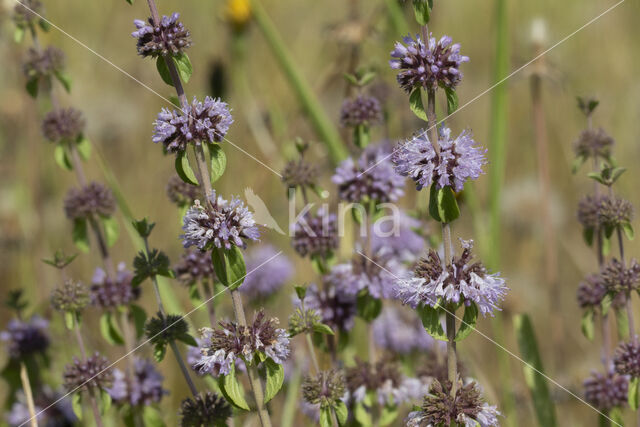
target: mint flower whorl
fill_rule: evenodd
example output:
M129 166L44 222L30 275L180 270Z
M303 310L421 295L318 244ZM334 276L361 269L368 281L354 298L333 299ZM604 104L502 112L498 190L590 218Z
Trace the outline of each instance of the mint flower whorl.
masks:
M423 387L419 380L412 378L408 378L401 373L397 363L387 359L381 360L373 364L361 360L356 357L356 365L352 367L347 368L345 373L346 383L350 399L356 402L362 402L366 395L370 392L374 393L377 403L381 405L397 405L417 398L423 394Z
M52 111L46 114L42 122L42 130L46 139L52 142L72 142L76 141L82 136L85 126L85 121L81 111L71 108L60 108Z
M210 254L196 249L188 249L182 254L180 259L174 268L178 281L185 286L189 286L202 281L211 281L215 279L215 272L214 272Z
M343 127L349 127L354 128L361 125L369 127L377 125L382 122L382 109L379 101L375 97L363 95L359 95L352 99L347 99L343 102L340 113L340 122Z
M590 158L595 159L609 159L611 154L611 150L614 144L614 139L610 136L602 129L598 128L599 129L589 129L583 130L573 145L576 157L580 157L586 160Z
M600 308L603 299L607 291L605 287L602 283L600 275L596 274L590 274L580 283L577 292L577 299L579 307L585 309L591 308L596 309Z
M309 210L304 214L302 220L293 224L293 235L291 243L295 251L302 257L310 256L327 257L339 246L339 238L337 224L337 216L328 212L326 208L319 208L314 215Z
M202 198L202 194L199 187L185 182L177 175L173 175L169 180L166 187L167 195L171 202L181 207L194 205L195 200Z
M395 169L398 174L408 177L415 181L418 191L433 184L439 188L450 186L456 191L462 191L464 185L467 180L476 180L483 172L482 168L487 162L485 157L486 149L476 146L471 134L465 130L456 139L451 139L451 132L450 128L442 127L439 132L440 156L437 155L427 135L426 129L419 131L418 135L398 145L393 152L392 161L395 165Z
M625 267L625 265L617 259L613 258L608 263L604 265L600 273L600 276L602 283L608 292L612 292L616 294L621 293L626 293L639 289L640 279L640 266L635 260L631 260L628 267Z
M597 409L601 411L608 411L615 407L623 407L627 404L628 382L627 377L618 374L614 372L610 372L603 374L594 371L591 376L584 381L584 394L585 400Z
M460 55L460 44L451 44L452 40L449 36L444 36L438 41L430 34L427 47L419 35L414 39L409 35L403 38L403 43L396 42L389 63L391 68L398 70L397 80L400 86L409 94L413 89L421 87L435 90L439 86L450 88L455 88L460 82L463 75L459 69L461 64L470 60L467 56Z
M242 201L234 196L228 201L219 196L212 190L208 197L209 202L202 206L197 199L195 204L187 211L183 219L183 229L184 234L179 237L183 240L183 246L186 248L194 246L203 251L214 247L218 248L229 249L234 245L241 248L246 248L246 240L258 241L259 237L259 231L252 214Z
M43 386L35 391L34 396L34 407L36 415L36 419L39 426L54 427L72 426L77 425L78 420L73 411L70 399L62 395L62 393L51 390L48 386ZM16 400L12 405L5 418L9 426L14 427L24 426L29 424L31 417L29 411L26 397L21 390L16 393Z
M109 188L97 182L92 182L83 187L70 189L64 199L64 208L67 218L71 220L91 218L94 214L104 217L109 217L115 212L116 204L114 196Z
M404 179L395 172L393 166L389 160L391 148L387 143L371 145L366 148L356 162L351 157L341 163L337 168L332 178L332 182L338 186L339 198L345 201L356 203L372 200L379 203L394 202L404 195Z
M313 164L300 160L290 160L285 166L281 174L282 176L281 181L289 188L294 188L298 187L305 188L314 185L318 175L318 170Z
M508 289L504 283L504 279L500 277L499 273L489 274L484 265L480 262L471 263L473 256L471 250L473 242L461 240L463 249L462 254L453 258L452 264L444 268L440 257L436 251L431 249L427 257L421 259L418 263L413 276L402 278L396 281L396 297L414 309L421 304L433 306L438 302L458 304L463 303L467 305L475 302L479 311L483 316L492 315L494 310L500 310L498 305L504 298Z
M180 423L180 427L199 427L204 426L221 427L227 425L226 420L232 416L232 409L225 399L212 392L199 393L195 398L187 398L182 401L179 414L181 418Z
M52 292L50 300L54 309L61 312L81 312L85 307L91 303L91 299L87 287L80 282L68 280L63 285Z
M429 226L422 221L409 215L405 211L400 211L397 224L389 221L381 221L374 223L370 231L372 250L375 253L385 250L392 256L397 257L400 261L412 262L416 260L423 251L425 246L425 237L414 230L424 229Z
M424 401L420 411L411 412L405 421L407 427L422 427L448 425L491 427L499 425L497 417L500 415L495 406L490 405L485 402L476 383L470 382L456 390L455 396L450 396L451 384L448 380L441 383L436 379L430 387L429 394L424 397Z
M325 277L325 283L320 291L316 284L312 284L307 287L307 292L304 302L305 308L314 310L322 317L322 322L330 326L333 330L348 331L354 326L354 319L357 312L357 303L355 295L347 293L342 283L333 283Z
M345 391L345 381L344 376L340 371L333 369L334 370L320 372L314 377L306 376L302 384L302 394L304 401L313 405L318 405L321 409L333 407L337 403L341 401Z
M410 317L407 312L398 308L386 305L383 309L380 315L372 323L374 341L378 347L389 350L395 353L406 354L416 351L426 351L430 349L435 345L435 341L425 330L420 320L412 312Z
M155 57L168 55L175 56L183 52L191 46L192 42L190 37L190 33L179 20L179 13L173 13L170 17L164 16L161 18L159 23L155 23L152 18L148 18L147 22L140 20L134 20L134 24L137 29L131 35L137 39L137 50L140 55L144 57Z
M275 362L282 365L288 357L290 351L288 334L284 329L276 327L279 319L273 318L267 319L263 311L259 311L256 315L252 324L246 327L233 322L223 321L219 323L221 329L202 328L201 331L204 337L209 338L205 342L205 346L201 348L201 359L193 366L200 374L209 373L213 375L225 375L229 373L233 363L239 358L251 364L257 352L263 352Z
M600 223L606 228L615 228L625 224L629 223L633 220L634 212L633 205L628 201L624 199L616 197L608 197L604 196L600 201L598 213Z
M113 374L113 383L111 387L107 389L108 393L115 402L123 404L128 403L133 406L144 405L149 405L152 403L159 402L168 391L162 388L163 377L155 368L152 362L148 360L136 358L134 365L134 375L129 377L122 371L118 369L114 369Z
M630 342L624 342L618 345L615 351L613 360L615 372L621 375L628 375L635 378L640 377L640 345L632 341Z
M602 201L607 197L605 196L585 195L578 203L577 214L576 212L577 219L585 229L594 229L601 225L600 218L600 209Z
M119 263L116 278L108 278L106 272L100 268L96 268L92 280L92 285L90 288L91 304L95 306L107 310L127 305L138 299L141 293L141 287L132 287L131 282L133 278L133 274L127 270L124 263Z
M44 10L42 2L39 0L22 0L15 6L14 10L13 21L17 27L25 29L37 21L41 19L38 15L43 15Z
M180 111L163 108L154 123L154 134L151 140L155 143L162 143L166 151L170 153L179 153L185 151L189 143L198 144L205 142L219 142L223 140L233 120L226 102L206 96L203 102L199 102L195 96L192 103Z
M95 354L89 357L86 361L82 361L75 357L71 364L66 365L63 375L64 386L68 392L74 392L77 388L90 389L107 389L112 385L113 379L113 373L110 367L107 359L96 352Z
M259 298L264 298L278 291L292 276L294 271L293 266L289 259L284 254L279 254L273 246L267 244L255 248L247 254L246 267L247 272L251 272L245 278L239 289L239 291L252 299Z
M23 73L27 79L38 79L50 76L57 72L60 72L64 66L65 58L63 51L53 46L49 46L41 52L34 48L30 48L27 52L26 58L23 64Z
M15 318L9 321L5 330L0 332L0 342L3 342L6 349L9 355L12 359L24 359L40 353L44 353L48 349L50 342L47 332L49 324L48 321L38 316L34 316L26 322Z

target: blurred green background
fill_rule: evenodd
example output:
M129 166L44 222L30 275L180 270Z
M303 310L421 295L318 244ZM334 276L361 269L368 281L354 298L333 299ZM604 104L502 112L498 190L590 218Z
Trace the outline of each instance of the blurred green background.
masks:
M510 315L526 312L532 316L547 374L578 395L590 370L600 368L598 341L590 343L582 335L575 291L580 278L597 268L594 253L585 246L575 216L576 202L592 185L583 174L571 175L572 143L586 123L576 107L575 96L595 95L601 102L593 119L616 139L615 157L629 170L618 184L618 192L637 205L640 155L640 92L637 19L640 3L628 0L544 56L543 102L547 123L551 179L553 224L558 243L559 289L555 303L544 277L544 249L531 110L530 78L535 64L522 70L507 81L507 154L501 206L502 242L483 241L482 248L500 247L500 268L511 290L504 305L504 347L519 355ZM49 109L47 102L27 97L20 65L28 43L14 44L11 17L14 0L2 0L0 11L0 197L0 297L10 289L23 287L31 303L30 309L54 320L52 383L76 351L63 329L62 319L49 308L48 294L60 281L57 271L39 261L60 248L74 252L62 206L63 194L76 183L73 174L62 171L53 160L53 146L44 141L39 125L41 114ZM323 182L330 191L331 163L311 124L256 25L249 21L242 41L245 58L241 60L224 1L158 1L161 14L179 11L195 42L189 53L195 72L186 87L188 97L212 94L212 86L232 106L235 122L226 138L277 171L294 152L292 140L298 135L312 142L311 157L324 167ZM173 161L151 142L152 122L165 101L54 28L43 39L65 50L73 85L72 95L63 94L63 103L84 110L88 124L87 135L115 175L135 217L149 216L157 225L151 240L175 261L181 252L179 214L166 197L165 184L173 172ZM374 140L387 136L393 141L408 137L420 126L387 63L393 42L402 36L392 24L384 0L350 1L262 0L262 4L280 32L299 69L336 127L346 86L342 73L351 69L351 47L354 40L359 46L357 65L377 69L376 89L385 94L390 119L387 127L374 129ZM45 3L47 17L59 27L160 94L168 98L174 90L162 82L152 62L136 55L132 19L147 17L146 1L129 6L123 1L90 2L67 0ZM461 107L495 83L495 1L436 0L430 28L436 37L447 34L462 45L462 53L470 57L458 92ZM545 21L547 48L617 3L613 1L506 1L510 70L515 70L535 56L531 30L534 19ZM511 425L536 425L519 361L510 357L511 384L501 384L494 344L474 333L458 349L484 387L489 401L497 404L505 386L516 395L516 418ZM250 186L266 203L282 227L288 220L284 188L275 174L239 150L223 143L230 164L217 189L225 195L241 194ZM447 122L456 132L469 127L479 142L489 146L492 91L466 106ZM467 208L454 228L455 235L467 238L488 229L488 176L475 185L479 208L474 219ZM551 384L561 425L596 425L596 415L586 406ZM176 409L187 391L170 358L159 365L171 391L162 407ZM99 256L81 254L69 270L75 278L89 282ZM112 253L115 261L131 262L136 250L124 229ZM289 290L267 305L268 312L285 320L291 311ZM114 359L123 349L107 348L99 334L86 333L89 348L101 348ZM296 281L300 283L315 279L308 264L297 260ZM293 255L286 238L269 230L263 238ZM94 156L87 170L90 177L105 181ZM401 205L413 208L416 195L409 183ZM412 33L417 31L409 5L400 4ZM152 313L156 304L146 288L141 304ZM186 290L173 285L183 307L191 307ZM492 337L492 321L480 320L478 329ZM203 310L192 315L195 325L204 325L206 316ZM0 326L7 322L11 313L1 310ZM97 316L87 315L89 327L96 327ZM639 253L637 240L628 250L631 255ZM5 397L4 385L0 382L0 401ZM0 366L7 353L0 352Z

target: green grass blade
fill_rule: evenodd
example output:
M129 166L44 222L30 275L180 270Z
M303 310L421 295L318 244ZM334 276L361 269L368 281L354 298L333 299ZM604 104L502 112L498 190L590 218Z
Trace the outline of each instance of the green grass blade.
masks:
M397 0L385 0L385 5L388 13L389 21L391 22L393 29L397 34L406 35L410 32L408 24L402 8Z
M318 135L326 145L331 160L336 164L347 156L347 151L335 126L325 112L309 86L302 76L276 28L258 0L252 0L254 18L274 56L286 77L298 99L308 114Z
M523 365L523 370L526 383L530 391L539 425L543 427L556 427L556 423L555 408L549 390L546 378L538 372L544 372L542 363L533 326L527 314L515 316L514 321L517 338L521 356L528 365Z

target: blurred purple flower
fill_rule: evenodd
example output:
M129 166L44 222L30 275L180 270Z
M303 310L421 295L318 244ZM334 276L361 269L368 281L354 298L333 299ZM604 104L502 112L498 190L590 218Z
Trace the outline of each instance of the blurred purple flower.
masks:
M342 105L340 115L340 122L342 126L354 128L361 125L369 127L379 124L382 120L382 111L380 103L375 97L363 95L359 95L352 99L346 99Z
M386 305L379 316L372 323L373 335L376 345L382 348L397 353L406 354L416 351L426 351L430 349L435 345L435 341L425 330L420 320L412 313L407 313L399 308Z
M126 264L122 262L118 264L117 274L115 281L107 276L106 272L101 268L96 268L92 280L92 285L90 288L91 304L104 309L110 309L129 304L139 298L141 291L140 287L134 287L130 284L133 278L133 274L126 269Z
M377 221L372 227L372 233L371 237L372 251L376 253L384 249L402 261L412 262L422 253L425 247L425 238L416 232L415 229L419 229L426 228L426 224L401 210L397 220L397 225L390 221Z
M309 210L302 216L301 220L293 224L293 229L292 246L301 257L310 256L328 257L334 250L338 248L339 240L337 225L337 218L335 214L328 213L328 210L324 208L319 208L314 215Z
M247 275L239 290L250 298L266 297L274 293L284 285L292 276L294 271L293 266L289 259L278 251L271 245L265 244L255 248L247 254L246 265Z
M167 390L163 389L162 384L164 378L155 368L150 360L136 358L134 365L135 370L133 376L129 377L122 371L118 369L114 369L113 374L114 378L112 386L106 390L115 402L120 403L128 403L133 406L142 405L147 405L160 401L163 395L168 394Z
M354 318L357 312L355 295L346 293L342 283L334 283L325 278L325 282L321 291L315 283L308 286L304 303L306 309L313 309L322 316L322 322L328 325L334 330L348 331L354 326Z
M50 341L48 335L48 330L49 322L37 315L32 317L28 321L24 321L17 319L13 319L9 321L5 330L0 332L0 341L5 344L10 357L14 359L23 359L45 351L49 347Z

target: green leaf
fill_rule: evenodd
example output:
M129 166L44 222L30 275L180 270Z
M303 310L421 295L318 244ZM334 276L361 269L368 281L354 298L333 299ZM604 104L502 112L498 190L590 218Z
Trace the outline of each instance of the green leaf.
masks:
M386 426L390 424L397 418L398 414L398 410L395 405L391 406L392 405L386 405L382 408L379 423L380 426Z
M335 335L331 327L323 323L314 323L312 327L313 331L319 333L327 335Z
M629 324L627 315L625 310L615 309L616 321L617 330L619 335L621 339L628 339L629 335Z
M211 171L211 184L214 184L223 174L226 168L227 160L226 156L222 148L219 144L211 143L207 145L208 147L210 159Z
M178 153L175 160L175 169L179 177L185 182L194 185L199 185L197 178L191 167L187 156L186 151L181 151L183 152Z
M190 285L188 290L189 298L193 306L196 307L200 306L203 302L203 300L200 294L197 283L195 282L191 285Z
M185 333L177 337L177 341L178 340L192 347L198 347L198 344L194 337L187 333Z
M421 88L415 88L411 93L409 98L410 106L411 111L419 118L428 123L427 115L422 101L421 92Z
M361 149L367 147L370 141L369 127L363 124L360 124L354 128L353 133L354 144Z
M342 426L346 424L348 417L348 410L346 405L343 401L339 401L335 403L334 410L338 422L340 426Z
M323 275L328 273L328 268L326 264L322 255L315 254L310 256L310 258L312 265L313 270L318 274Z
M72 234L72 239L77 248L81 251L86 253L89 252L90 247L88 233L87 220L82 218L74 219L74 224Z
M626 236L630 241L634 239L634 230L632 226L629 222L621 223L621 227L623 231Z
M147 317L145 310L137 305L133 304L129 306L129 311L134 323L136 332L136 337L139 338L143 336L145 332L144 328Z
M542 361L539 352L534 330L528 315L524 314L515 316L514 323L521 355L526 363L523 367L525 380L530 391L539 425L546 427L556 427L556 423L555 408L549 392L547 381L545 377L538 372L543 372Z
M442 326L440 319L441 315L441 311L428 305L423 304L418 307L417 312L420 317L422 322L425 329L433 338L444 341L448 340L444 329Z
M40 19L38 23L38 24L40 27L44 32L48 32L50 29L50 25L46 20L42 19Z
M184 83L188 83L193 72L193 68L188 56L186 53L181 53L173 57L173 60L176 66L180 78Z
M77 141L76 142L76 147L80 155L85 161L89 160L90 156L91 156L92 148L91 144L89 140L83 136Z
M266 379L265 377L265 382L264 403L269 402L277 393L281 388L283 384L284 378L284 370L282 366L274 361L270 358L269 358L264 361Z
M294 288L297 295L300 300L303 301L305 298L307 289L303 286L295 286Z
M448 115L450 115L454 113L458 108L459 103L457 94L454 88L446 87L444 88L447 100L447 107Z
M234 246L228 250L217 248L213 248L211 255L214 270L221 283L232 290L238 289L243 282L246 275L246 267L242 252L238 247Z
M427 25L430 19L431 4L430 6L431 1L423 0L413 0L413 5L415 17L417 22L421 26Z
M359 86L359 81L358 77L352 74L348 73L343 73L343 77L351 84L355 86Z
M28 93L32 98L36 98L38 93L39 83L39 79L37 78L32 78L27 81L27 82L25 86Z
M124 340L122 334L119 327L115 321L113 317L111 312L106 312L101 315L100 321L100 330L103 337L109 344L114 345L124 345Z
M604 256L608 256L610 254L611 250L611 239L606 237L607 236L603 236L602 243L602 253Z
M166 345L162 343L157 343L154 347L153 356L155 361L159 363L163 360L166 354Z
M163 427L166 425L162 419L162 414L154 407L149 405L145 405L142 414L143 425L146 427Z
M610 410L610 411L608 415L611 420L611 424L615 423L616 426L624 426L624 418L623 414L622 409L621 407L615 407ZM610 425L609 423L606 425Z
M478 316L478 310L476 304L472 302L469 306L466 306L461 324L459 329L456 334L455 339L456 342L460 341L467 337L475 328Z
M365 212L364 214L363 210L360 205L356 205L354 204L351 209L351 214L354 221L355 222L359 225L363 224Z
M572 172L573 174L577 173L581 166L586 162L587 158L586 156L582 155L578 156L573 160L572 165Z
M70 76L70 75L63 71L57 71L54 73L56 78L64 88L67 93L71 93L72 80Z
M55 148L54 153L54 157L57 164L63 169L69 171L73 170L72 164L67 154L66 146L59 144Z
M591 309L587 309L583 314L581 324L582 333L589 341L593 341L594 337L594 311Z
M82 394L79 392L77 392L73 394L72 399L72 407L73 411L77 418L81 421L83 417L81 416L83 415L82 404L81 400Z
M73 330L75 325L75 314L71 312L65 311L64 313L64 317L65 325L68 330Z
M629 382L628 395L628 401L629 405L632 410L637 411L639 406L639 394L640 378L636 377L632 377Z
M583 237L585 241L588 246L592 246L595 232L595 228L593 227L585 227L583 230Z
M449 223L460 217L460 212L454 192L449 185L439 189L435 183L431 185L429 205L429 213L435 220L444 223Z
M111 406L112 402L112 399L109 393L105 390L100 389L99 394L100 392L100 396L99 403L100 413L103 415L108 411Z
M17 43L21 43L24 38L25 32L25 28L21 27L16 27L16 28L14 31L14 41Z
M125 0L129 5L133 5L133 0Z
M227 401L238 408L249 411L250 409L244 397L244 391L238 381L236 376L235 365L232 363L230 373L226 375L221 375L218 379L218 383L221 392Z
M382 300L372 297L369 293L365 291L358 294L357 299L357 312L359 316L363 319L368 322L372 321L378 317L381 311L382 307Z
M173 86L173 81L172 81L170 73L165 60L163 56L159 56L156 61L156 66L157 70L160 75L160 76L165 83L170 86Z
M614 295L609 292L604 295L604 296L601 302L601 306L602 314L603 316L607 315L612 304Z
M327 407L320 409L320 412L319 423L321 427L333 427L331 417L331 408Z
M180 100L177 96L173 95L168 98L169 100L175 107L180 108L182 107L180 101Z
M100 222L101 220L105 233L105 237L106 243L108 247L112 247L115 243L119 236L119 230L120 230L118 222L114 216L108 217L100 217Z
M371 414L366 410L363 404L360 402L354 405L353 410L354 418L363 426L372 426L372 421Z

